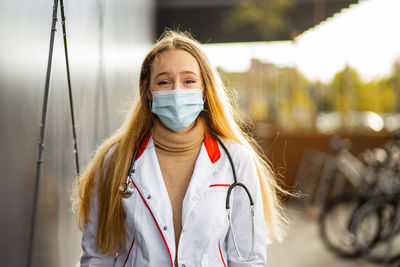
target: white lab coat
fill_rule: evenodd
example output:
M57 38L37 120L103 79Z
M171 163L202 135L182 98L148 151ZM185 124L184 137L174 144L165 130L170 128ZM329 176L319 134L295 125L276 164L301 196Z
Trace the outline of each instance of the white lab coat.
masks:
M176 247L171 204L161 172L152 137L135 164L136 173L132 176L135 186L134 193L128 198L123 198L123 205L126 215L125 223L127 232L126 241L126 249L113 256L106 256L95 250L95 240L97 220L97 205L96 192L92 195L90 221L83 232L82 242L83 254L81 260L81 266L119 266L154 267L175 266L177 260L179 267L195 267L199 266L222 267L266 266L267 241L260 185L254 162L248 150L239 144L225 142L233 160L237 172L238 182L245 184L251 193L255 204L255 254L259 259L249 263L239 261L234 247L225 208L227 185L232 184L234 180L230 164L227 156L221 146L219 149L221 156L216 162L212 163L209 149L203 143L196 162L193 174L183 201L182 210L182 227L177 254ZM251 244L251 227L249 203L246 193L240 187L236 187L231 196L231 202L232 217L236 239L241 253L245 258L249 255Z

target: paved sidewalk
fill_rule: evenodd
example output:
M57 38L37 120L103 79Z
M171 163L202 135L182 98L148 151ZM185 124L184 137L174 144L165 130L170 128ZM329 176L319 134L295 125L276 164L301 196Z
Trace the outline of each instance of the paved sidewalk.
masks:
M289 227L288 231L288 235L285 241L281 244L275 243L269 246L268 251L268 267L360 267L371 267L382 266L377 264L373 264L360 258L353 260L338 258L324 247L318 235L317 222L317 218L311 219L306 216L304 208L298 203L289 203L288 208L288 213L289 217L292 222ZM396 267L400 265L392 265Z

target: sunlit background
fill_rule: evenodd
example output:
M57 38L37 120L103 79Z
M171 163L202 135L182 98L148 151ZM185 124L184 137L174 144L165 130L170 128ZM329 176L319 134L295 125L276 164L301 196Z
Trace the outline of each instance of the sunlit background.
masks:
M269 266L297 267L324 266L377 266L363 257L342 258L328 245L321 234L321 219L330 200L344 191L362 188L363 177L381 177L384 169L384 180L399 181L399 147L393 138L400 125L400 0L117 0L109 1L98 0L76 1L65 0L67 35L80 164L83 168L92 156L96 147L119 126L135 96L140 65L146 53L165 28L188 30L203 43L204 50L222 77L238 108L241 119L247 123L286 189L302 193L303 197L286 200L290 221L287 239L281 244L271 244L268 250ZM0 266L27 266L40 124L49 47L53 1L0 0L0 102L1 144L0 163L2 176L0 182ZM38 195L38 207L33 242L31 266L75 266L79 262L81 233L77 228L71 208L70 196L75 175L75 167L60 13L58 13L45 135L44 152ZM356 234L337 237L349 250ZM395 239L394 252L400 253L400 240ZM388 187L399 189L399 182ZM339 211L349 211L347 206Z
M283 131L313 131L329 133L344 129L359 131L359 127L378 132L384 130L393 131L400 126L400 117L394 113L400 113L400 35L395 33L400 25L400 17L396 14L400 7L400 0L370 0L351 5L297 36L293 40L264 42L208 44L205 48L212 62L227 76L231 86L240 94L241 106L251 118L258 121L275 122ZM346 116L346 120L341 120L341 116Z

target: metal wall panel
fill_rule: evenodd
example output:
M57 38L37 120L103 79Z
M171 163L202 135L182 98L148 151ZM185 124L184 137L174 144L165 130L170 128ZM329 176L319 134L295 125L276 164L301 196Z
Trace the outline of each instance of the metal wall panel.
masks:
M0 0L0 196L0 266L25 266L28 254L28 246L39 135L52 17L53 1ZM65 8L72 84L81 170L92 156L95 147L118 127L137 90L137 79L141 61L154 40L154 2L149 0L97 0L73 1L65 0ZM70 196L75 174L72 133L61 25L58 21L55 41L45 133L44 154L39 191L38 208L35 233L32 266L75 266L81 255L80 236L71 207Z

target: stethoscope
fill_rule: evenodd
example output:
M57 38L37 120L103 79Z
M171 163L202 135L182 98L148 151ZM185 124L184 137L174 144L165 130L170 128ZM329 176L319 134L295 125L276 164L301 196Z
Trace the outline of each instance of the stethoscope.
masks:
M218 142L220 144L227 155L230 163L233 174L234 179L234 183L230 185L227 192L226 201L226 210L232 237L235 249L239 260L245 262L249 262L258 258L254 255L255 237L255 224L254 207L254 203L251 195L249 191L245 185L241 183L237 182L237 177L233 161L231 156L228 150L221 140L217 136L213 136ZM230 205L230 196L233 189L238 186L243 188L246 192L248 196L250 203L251 218L252 230L252 245L251 249L250 254L247 258L242 257L238 249L233 227L232 220ZM135 150L131 160L131 162L126 181L121 185L119 189L121 194L124 198L129 198L132 194L134 190L134 186L132 176L135 172L134 165L136 161L136 157L146 135L143 135L138 145Z

